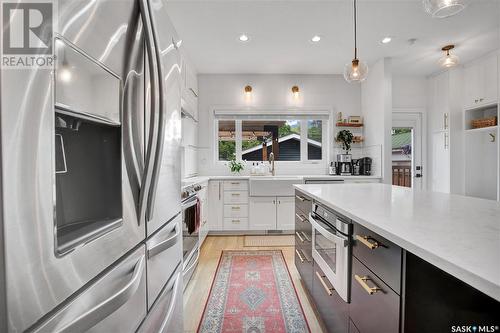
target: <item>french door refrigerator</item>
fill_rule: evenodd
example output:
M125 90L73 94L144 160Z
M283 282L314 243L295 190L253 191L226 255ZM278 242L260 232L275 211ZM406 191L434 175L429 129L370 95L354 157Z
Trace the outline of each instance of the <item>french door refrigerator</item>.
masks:
M1 128L0 287L0 332L36 331L41 332L134 332L138 330L152 332L182 332L182 292L178 292L182 266L182 233L180 211L180 77L179 40L166 12L164 0L58 0L57 25L52 41L56 58L54 68L2 69L0 89L1 104L0 123Z

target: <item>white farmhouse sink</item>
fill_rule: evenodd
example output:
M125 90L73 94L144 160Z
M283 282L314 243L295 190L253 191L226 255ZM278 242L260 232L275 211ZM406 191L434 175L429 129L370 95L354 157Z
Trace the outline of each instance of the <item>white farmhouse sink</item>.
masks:
M254 176L250 178L249 182L250 188L250 196L294 196L294 190L293 185L303 183L302 177L286 176Z

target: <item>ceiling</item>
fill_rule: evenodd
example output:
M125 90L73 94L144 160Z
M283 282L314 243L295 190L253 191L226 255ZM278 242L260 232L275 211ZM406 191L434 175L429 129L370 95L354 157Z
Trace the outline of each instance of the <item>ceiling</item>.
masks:
M353 14L352 1L347 0L301 1L248 0L202 1L175 0L167 2L170 15L191 61L200 73L276 73L299 74L338 74L343 72L344 65L353 58ZM455 54L459 56L462 62L466 62L490 51L500 48L500 0L469 0L469 6L456 16L444 19L434 19L424 12L421 0L394 0L390 1L358 0L358 40L359 58L371 64L384 57L392 57L394 73L404 75L428 75L440 70L437 61L442 55L440 48L448 43L456 44ZM244 44L238 38L243 32L251 38ZM384 36L391 36L393 40L388 44L380 43ZM315 35L321 35L320 43L313 43L309 40ZM412 38L417 39L413 46L407 41Z

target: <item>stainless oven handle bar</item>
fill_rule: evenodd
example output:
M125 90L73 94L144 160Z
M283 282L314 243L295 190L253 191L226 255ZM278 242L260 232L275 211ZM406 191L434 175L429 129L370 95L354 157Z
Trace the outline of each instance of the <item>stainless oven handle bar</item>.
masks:
M197 204L197 200L195 196L194 199L192 199L183 203L182 204L182 210L185 210L196 205Z
M145 29L145 38L150 75L149 82L151 87L150 90L150 128L148 136L147 145L145 149L146 157L143 175L141 183L141 187L139 203L139 226L142 220L146 218L146 214L148 207L148 199L150 192L155 157L156 137L156 127L157 99L158 83L159 77L156 59L153 55L155 52L155 44L152 33L152 28L147 0L139 0L142 21Z
M330 240L335 242L338 241L342 241L345 247L349 245L349 239L346 237L342 236L342 237L336 234L331 233L318 223L310 213L309 215L309 220L312 225L314 229L318 230L323 236Z
M62 328L59 332L71 333L72 332L82 332L87 330L113 313L129 300L135 293L138 290L145 266L145 258L143 255L135 265L131 279L118 291L102 302L91 308L91 309L80 315Z

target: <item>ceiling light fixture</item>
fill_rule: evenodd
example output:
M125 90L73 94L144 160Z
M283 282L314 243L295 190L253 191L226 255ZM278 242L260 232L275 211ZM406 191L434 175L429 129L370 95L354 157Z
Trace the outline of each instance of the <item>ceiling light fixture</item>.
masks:
M350 83L355 82L360 82L364 81L367 77L368 71L368 67L365 62L361 61L357 58L357 0L353 0L354 8L354 59L349 63L345 65L344 73L344 77L346 81Z
M444 18L452 16L457 14L461 11L466 8L467 4L467 0L423 0L424 9L428 13L434 18Z
M251 100L252 96L252 87L249 85L248 85L244 87L244 93L245 99L248 103Z
M321 37L317 35L316 35L312 37L311 40L312 42L316 43L320 41L321 39Z
M454 45L447 45L442 48L442 51L446 52L446 55L442 57L439 61L439 63L442 67L449 68L458 65L459 61L459 60L458 56L451 54L450 55L450 50L454 49Z
M392 38L388 36L386 37L384 37L381 42L384 44L387 44L391 42L392 40Z
M248 40L251 39L247 36L249 35L243 34L239 36L239 41L244 42L250 41Z
M294 99L298 99L299 97L299 87L295 85L294 87L293 85L291 89L293 97Z

